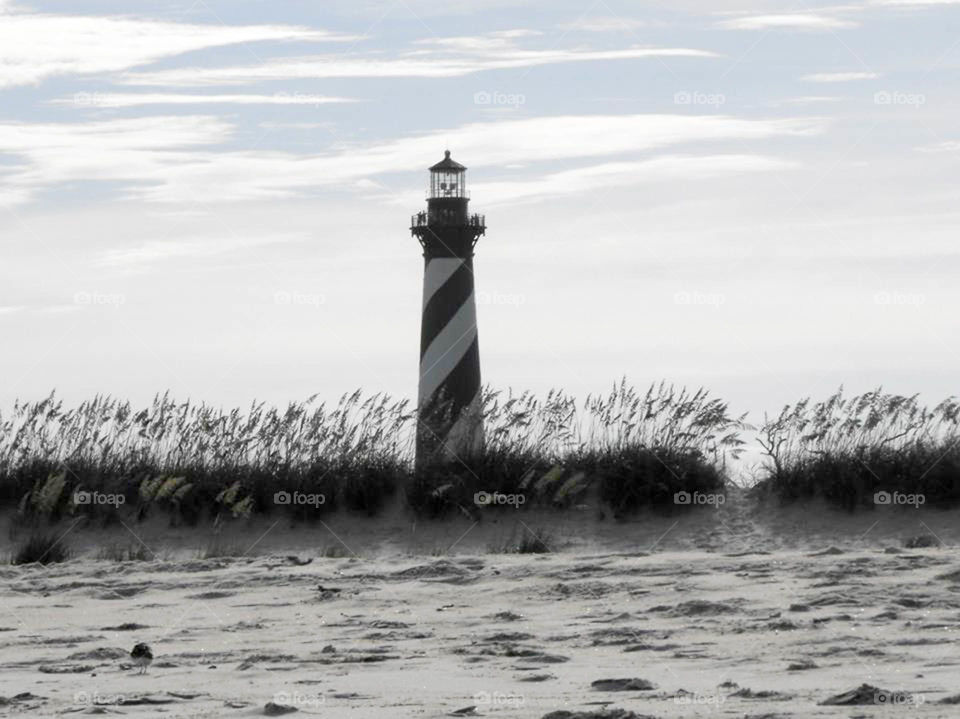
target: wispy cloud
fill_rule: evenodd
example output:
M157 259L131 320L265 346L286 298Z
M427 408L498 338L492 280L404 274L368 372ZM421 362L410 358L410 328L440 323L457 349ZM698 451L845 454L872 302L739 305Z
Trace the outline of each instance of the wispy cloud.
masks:
M651 182L668 182L674 180L709 180L717 177L759 172L781 171L797 167L795 162L757 155L731 155L705 156L666 156L635 162L612 162L545 175L529 181L478 183L473 186L473 191L483 198L485 206L516 203L536 199L557 197L574 194L582 195L592 191L626 187Z
M391 173L408 172L448 146L473 166L501 167L509 165L628 154L684 144L727 140L753 141L786 136L809 136L821 132L824 122L817 119L784 119L750 120L727 116L661 115L575 115L468 124L461 127L310 156L264 151L210 151L202 145L216 145L231 135L232 127L220 119L206 116L149 118L55 125L0 124L0 145L16 155L21 168L6 175L5 186L33 192L61 183L85 180L110 180L123 182L125 195L157 202L220 202L289 197L330 185L343 185Z
M752 15L725 20L720 23L721 28L736 30L762 30L785 29L793 30L826 31L856 27L859 23L831 15L808 13L784 13L778 14Z
M232 236L185 238L149 241L133 248L113 249L104 253L95 260L95 264L111 268L130 269L172 259L211 257L254 248L270 245L304 241L307 237L297 234L281 234L273 236L236 237Z
M207 116L180 116L176 117L154 117L78 123L0 123L0 160L8 154L15 162L0 181L0 201L8 205L26 201L41 190L74 180L88 180L140 182L155 182L170 166L187 160L190 148L214 146L229 139L234 131L234 125L218 118Z
M686 48L645 48L614 50L583 51L579 50L533 50L502 53L487 57L445 57L429 58L414 54L391 58L355 58L338 55L315 56L271 61L243 66L211 68L182 68L152 72L128 73L121 80L127 84L188 87L193 86L244 85L254 82L299 79L341 78L457 77L484 71L577 62L659 58L714 58L720 56L713 52Z
M189 94L163 93L123 93L77 92L72 97L53 100L53 104L95 108L119 108L149 105L194 105L207 104L270 105L315 105L357 102L356 99L300 93L279 92L272 94Z
M834 96L800 96L798 97L788 98L782 101L784 104L799 105L804 105L830 103L837 102L843 99L842 97Z
M882 6L905 7L917 7L915 8L955 5L960 4L960 0L873 0L872 5Z
M378 78L420 77L429 78L456 77L489 70L509 69L566 63L678 57L697 58L714 58L720 56L710 51L680 47L639 47L593 49L552 47L542 48L521 47L519 43L541 35L538 31L516 29L468 36L431 37L414 42L411 49L388 56L381 53L342 55L334 54L291 57L228 67L196 67L127 73L122 80L129 84L184 87L189 86L242 85L260 81L329 78Z
M921 152L927 153L960 152L960 140L953 140L951 141L945 141L929 145L918 147L916 149Z
M800 78L803 81L822 83L841 83L875 79L881 76L873 72L836 72L834 73L816 73L805 75Z
M17 6L3 6L3 20L0 24L0 88L36 84L50 77L122 71L188 52L227 45L268 41L347 41L355 38L310 28L273 25L208 25L176 23L131 17L47 14L22 11Z
M560 25L559 29L568 32L575 31L597 33L627 33L646 28L662 26L664 23L653 20L643 20L610 16L612 17L596 17L584 19L577 22Z

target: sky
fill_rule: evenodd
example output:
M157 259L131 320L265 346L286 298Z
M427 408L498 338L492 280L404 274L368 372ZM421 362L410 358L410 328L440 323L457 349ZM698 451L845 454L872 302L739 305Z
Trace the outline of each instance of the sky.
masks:
M70 403L104 392L141 403L159 391L228 408L257 399L281 405L316 394L331 399L354 389L416 397L423 260L408 218L425 206L426 169L448 150L467 170L472 211L485 213L488 229L478 245L475 266L483 382L495 388L542 392L555 387L580 396L606 390L622 376L641 387L660 380L709 389L755 420L803 397L877 387L934 401L955 394L960 354L960 258L957 168L960 157L960 0L853 0L848 4L753 0L593 0L428 2L424 0L218 1L0 0L0 408L55 391Z

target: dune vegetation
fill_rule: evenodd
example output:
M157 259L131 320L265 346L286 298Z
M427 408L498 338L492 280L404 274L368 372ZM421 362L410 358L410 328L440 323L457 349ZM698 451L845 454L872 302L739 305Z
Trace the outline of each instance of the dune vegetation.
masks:
M416 414L408 401L354 392L329 405L313 397L282 409L258 404L230 411L160 395L142 409L111 397L99 397L68 408L54 394L35 402L20 402L0 418L0 506L14 509L22 521L82 516L108 523L119 517L167 516L178 525L270 513L308 521L339 509L373 516L397 500L417 515L430 518L502 509L567 508L583 504L588 497L612 517L623 517L643 508L675 508L678 495L722 494L750 432L765 454L759 485L786 501L817 497L847 508L877 504L877 493L922 496L924 505L950 505L960 499L960 405L952 398L928 409L915 398L873 392L846 398L842 391L822 402L800 401L754 429L708 393L659 384L640 392L623 380L606 393L579 400L557 390L541 396L484 390L484 451L443 464L416 468L413 459Z
M311 399L281 409L255 404L245 411L177 401L164 393L143 409L110 397L99 397L68 408L54 394L37 402L17 403L9 414L0 414L0 505L15 506L22 517L57 519L78 514L104 520L133 513L138 519L160 511L183 523L259 513L281 513L308 520L339 508L374 515L398 494L416 514L434 517L453 512L476 513L485 505L480 495L517 506L570 506L594 488L616 516L650 505L672 505L676 491L722 492L726 465L740 453L742 418L731 418L726 405L701 390L692 392L660 383L641 393L622 381L607 394L580 401L556 390L544 396L484 391L485 444L483 452L442 465L415 469L412 455L416 418L410 403L381 395L350 394L331 405Z
M766 419L758 431L758 439L768 460L764 472L764 485L785 500L822 497L834 504L851 509L863 505L903 503L950 506L960 501L960 403L952 397L931 408L923 405L916 396L903 396L885 393L882 389L847 397L841 390L825 400L816 403L806 399L784 408L778 416Z

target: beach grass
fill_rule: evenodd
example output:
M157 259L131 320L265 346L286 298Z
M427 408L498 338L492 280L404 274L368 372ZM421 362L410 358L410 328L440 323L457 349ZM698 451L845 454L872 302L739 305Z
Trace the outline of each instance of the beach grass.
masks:
M846 508L892 504L952 506L960 502L960 404L952 397L933 407L925 406L917 397L889 394L879 389L859 395L845 396L842 388L824 401L814 402L807 399L785 407L778 416L766 419L757 437L767 458L761 485L786 501L816 497Z

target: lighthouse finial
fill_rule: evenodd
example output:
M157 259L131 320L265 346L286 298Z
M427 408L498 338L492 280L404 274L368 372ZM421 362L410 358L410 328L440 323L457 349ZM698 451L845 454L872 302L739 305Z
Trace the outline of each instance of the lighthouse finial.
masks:
M445 151L445 158L448 159L449 159L451 154L449 149L448 149L446 150Z

